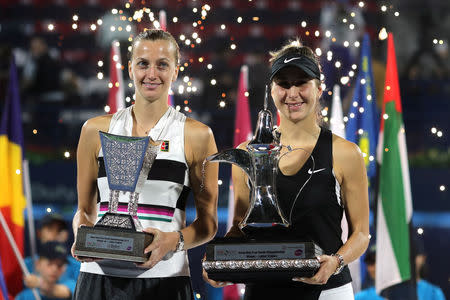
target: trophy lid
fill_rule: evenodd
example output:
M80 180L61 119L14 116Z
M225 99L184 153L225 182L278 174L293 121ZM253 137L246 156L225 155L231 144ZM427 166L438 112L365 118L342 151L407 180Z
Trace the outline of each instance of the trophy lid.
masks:
M265 90L265 94L264 105L263 109L259 112L258 117L255 133L252 139L249 144L272 144L275 140L273 134L273 120L272 113L268 110L268 106L269 92L268 85L266 85Z
M116 135L99 131L100 134L101 144L104 156L105 166L109 187L112 190L117 190L134 192L138 181L149 142L150 137L133 137Z

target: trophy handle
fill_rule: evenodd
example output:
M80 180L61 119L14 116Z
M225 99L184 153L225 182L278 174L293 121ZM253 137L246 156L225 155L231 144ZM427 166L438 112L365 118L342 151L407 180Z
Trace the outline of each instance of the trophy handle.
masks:
M229 149L217 153L210 156L205 159L205 161L214 162L222 162L234 164L241 168L247 175L252 184L254 183L253 177L253 169L252 160L249 153L247 151L240 149Z

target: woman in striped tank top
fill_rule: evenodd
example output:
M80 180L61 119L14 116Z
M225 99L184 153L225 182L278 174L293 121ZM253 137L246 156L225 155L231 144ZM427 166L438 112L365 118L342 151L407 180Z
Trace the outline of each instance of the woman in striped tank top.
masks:
M78 146L77 163L78 209L73 221L74 235L80 225L93 226L107 203L107 185L101 169L102 153L99 135L99 131L131 136L149 136L154 140L164 141L140 193L138 204L138 216L145 231L154 235L153 242L145 249L145 253L152 252L146 263L138 264L103 259L99 261L78 257L83 263L73 299L193 299L193 293L191 284L186 250L200 245L212 239L217 230L218 164L207 164L204 170L202 164L206 157L217 152L214 137L209 127L185 116L168 105L168 94L170 86L177 78L179 66L179 48L173 36L163 30L149 29L134 38L128 67L129 75L133 81L135 90L135 104L112 115L106 115L89 119L83 126ZM185 206L189 190L193 191L197 215L193 223L186 227ZM119 210L127 203L119 198Z

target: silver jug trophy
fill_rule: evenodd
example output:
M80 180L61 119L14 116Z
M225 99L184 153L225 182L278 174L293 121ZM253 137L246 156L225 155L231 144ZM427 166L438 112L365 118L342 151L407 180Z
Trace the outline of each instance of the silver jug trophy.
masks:
M240 282L245 283L268 280L285 280L300 276L313 276L321 266L316 257L322 254L322 249L312 241L301 241L283 238L288 231L290 225L279 205L276 192L276 179L281 148L279 132L273 132L273 121L272 114L268 109L269 92L267 85L263 109L259 112L255 134L247 146L247 151L240 149L228 149L210 156L206 160L212 162L224 162L238 165L247 175L251 185L250 192L249 207L239 226L243 233L243 237L218 237L206 245L206 256L203 266L207 272L210 279L237 283Z
M109 197L108 210L93 227L83 226L78 229L75 246L75 255L83 257L113 259L141 263L147 261L150 253L144 255L144 249L153 241L153 235L142 231L142 226L137 215L139 195L157 154L160 145L153 145L149 137L133 137L114 135L100 131L100 137L106 174L110 191ZM129 193L127 208L127 213L118 213L120 193L124 194Z

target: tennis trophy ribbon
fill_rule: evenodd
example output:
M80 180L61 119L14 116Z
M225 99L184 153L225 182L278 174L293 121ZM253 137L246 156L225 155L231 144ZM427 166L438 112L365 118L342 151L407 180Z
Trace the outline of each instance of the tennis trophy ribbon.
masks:
M239 237L221 237L213 239L206 247L206 255L203 266L211 280L239 283L246 283L264 280L282 280L305 276L309 277L315 274L320 266L317 256L323 254L322 249L311 240L300 240L296 238L287 238L286 234L290 225L279 206L276 191L276 178L281 148L279 133L274 134L272 116L271 112L267 109L268 91L267 86L263 110L259 112L256 130L253 138L247 146L247 151L240 149L230 149L211 155L205 161L231 163L240 167L246 174L250 182L250 194L249 207L239 226L244 236Z
M110 190L108 210L93 227L82 226L78 229L75 246L75 255L82 257L113 259L141 263L147 261L150 254L144 254L144 249L153 241L153 235L142 231L143 229L137 215L139 195L157 154L160 145L153 145L149 137L132 137L115 135L99 131L108 185ZM129 193L129 197L127 213L118 213L119 198L120 192Z

